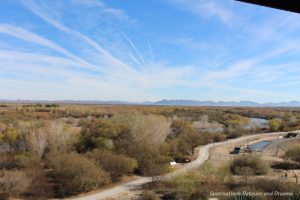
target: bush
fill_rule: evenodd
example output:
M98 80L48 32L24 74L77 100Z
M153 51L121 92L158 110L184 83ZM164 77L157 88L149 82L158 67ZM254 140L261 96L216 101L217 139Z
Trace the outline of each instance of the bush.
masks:
M17 197L26 192L31 183L31 179L25 173L21 171L7 171L5 170L0 178L0 190L1 192L10 196Z
M269 166L264 163L259 157L255 156L251 156L247 155L248 156L241 156L233 160L231 164L230 165L230 169L233 174L238 175L260 175L267 174L269 169Z
M159 198L154 192L150 191L144 191L141 195L140 199L143 200L159 200Z
M91 160L77 154L58 154L56 155L51 155L49 159L49 165L53 170L52 175L55 181L57 189L57 195L62 196L77 194L83 192L87 192L100 187L111 182L108 174L100 168Z
M218 134L214 136L213 139L214 142L221 142L225 140L226 138L226 136L222 134Z
M271 165L272 168L274 169L278 169L289 170L300 169L300 165L296 163L284 161L285 162L276 162Z
M243 135L241 131L237 130L230 130L227 136L226 135L226 139L234 139L242 136Z
M206 138L205 136L198 133L195 129L190 122L182 120L175 120L171 125L171 134L169 135L168 142L170 146L170 157L171 155L174 159L176 155L186 155L191 154L194 148L202 144L207 143Z
M131 156L129 157L135 158L138 162L138 167L137 172L143 175L159 175L165 173L171 159L161 154L159 147L155 147L147 145L143 142L139 143L134 143L130 145L127 149L125 154Z
M131 173L137 168L138 164L136 160L128 157L124 155L117 155L112 152L105 150L98 149L93 151L86 154L87 157L92 159L96 161L96 164L108 172L109 172L110 176L111 176L112 180L116 181L123 175Z
M114 145L113 140L114 139L118 138L118 136L129 130L126 127L120 124L114 123L112 121L106 120L92 120L91 122L87 123L84 124L81 131L81 137L79 142L77 145L77 150L80 152L86 152L92 150L96 148L105 148L110 150L114 149Z
M285 157L290 159L300 164L300 145L296 145L294 146L289 149L288 150L285 154Z
M30 176L32 180L32 181L29 188L28 189L28 193L32 200L33 199L49 199L52 197L53 197L52 185L49 181L49 177L47 176L47 172L46 172L42 169L38 167L37 167L30 170Z
M270 120L269 120L268 124L271 131L278 131L280 127L281 123L282 122L278 119L272 119Z

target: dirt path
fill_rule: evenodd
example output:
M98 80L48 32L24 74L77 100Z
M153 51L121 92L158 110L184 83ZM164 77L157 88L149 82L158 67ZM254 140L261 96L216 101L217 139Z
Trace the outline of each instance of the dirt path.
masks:
M188 172L202 165L205 161L209 159L210 153L210 149L217 146L238 143L245 141L252 140L258 140L285 134L288 132L278 132L276 133L268 133L252 135L246 136L221 142L209 144L201 147L198 155L197 159L186 165L185 165L180 169L171 173L161 176L160 179L166 179L174 177L186 172ZM117 186L113 188L102 191L95 194L85 196L76 198L76 197L70 198L68 199L79 200L101 200L110 198L115 196L132 190L138 188L147 183L151 182L152 178L148 177L144 177L137 180ZM121 198L122 200L122 197L118 197Z

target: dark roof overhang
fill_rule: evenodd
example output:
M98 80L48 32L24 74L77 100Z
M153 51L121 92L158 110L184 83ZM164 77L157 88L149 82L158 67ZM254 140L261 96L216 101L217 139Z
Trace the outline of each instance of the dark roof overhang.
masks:
M255 4L268 7L284 10L293 12L300 13L300 1L298 0L236 0L239 1L254 4Z

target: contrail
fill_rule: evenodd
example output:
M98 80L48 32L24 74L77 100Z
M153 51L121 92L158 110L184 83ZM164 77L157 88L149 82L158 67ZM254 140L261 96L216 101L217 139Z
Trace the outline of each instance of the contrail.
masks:
M134 51L137 55L139 59L136 60L139 60L142 66L144 71L146 71L147 65L147 64L144 59L140 52L136 47L133 42L126 34L119 30L119 31L127 41L130 45Z
M150 62L149 63L152 64L154 59L154 56L150 42L147 40L148 47L149 49L150 55L151 59L150 57ZM149 71L150 66L148 63L148 69Z

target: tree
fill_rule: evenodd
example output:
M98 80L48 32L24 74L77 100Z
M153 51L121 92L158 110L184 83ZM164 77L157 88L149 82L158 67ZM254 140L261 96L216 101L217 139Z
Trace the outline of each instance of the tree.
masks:
M170 159L169 157L162 155L159 148L153 148L153 147L149 145L145 145L145 141L140 143L133 143L129 146L127 148L123 153L131 157L136 159L138 162L138 166L137 170L140 174L147 175L159 175L165 173L169 165Z
M4 131L7 127L8 126L4 123L0 122L0 133Z
M187 121L183 120L176 120L174 121L173 121L170 127L171 128L171 132L170 137L172 138L176 138L180 136L181 135L188 134L186 133L192 132L194 131L191 123Z
M118 123L114 123L112 120L108 119L102 119L100 120L93 120L88 123L87 123L82 127L81 136L80 140L77 146L78 151L80 152L84 152L92 150L96 148L102 148L110 150L111 150L115 149L113 140L118 138L119 135L123 134L123 132L127 132L127 127L122 124Z
M137 160L133 159L121 154L117 155L112 152L102 149L95 149L94 151L90 152L87 153L86 156L91 159L95 160L97 165L109 173L113 181L117 181L123 175L129 174L133 172L138 166Z
M152 114L148 115L144 115L140 113L136 112L137 113L124 114L116 116L113 120L119 123L121 123L125 125L129 129L130 133L135 141L139 142L143 141L150 145L161 145L163 144L170 133L170 124L169 120L165 117L160 115L154 115Z
M44 130L38 129L34 130L31 130L26 136L26 142L30 152L38 158L41 159L44 154L45 150L47 146L47 136L45 132L42 131Z
M268 125L269 123L269 127L271 131L278 131L280 127L281 123L282 122L278 119L271 119L270 121L269 119Z
M49 125L45 127L45 130L47 134L47 141L49 150L53 152L57 151L62 152L67 152L68 149L71 144L72 135L68 128L69 127L66 127L63 121L59 120L57 121L51 121Z
M237 114L227 114L226 116L225 114L225 119L224 124L226 124L229 128L229 126L234 127L240 127L244 125L248 125L250 123L250 119Z
M9 149L9 152L11 152L13 148L14 145L16 144L18 136L17 131L15 128L7 127L0 136L0 140L2 144L4 144L8 145Z
M205 139L201 134L197 133L195 129L190 122L182 120L175 120L171 125L171 134L169 135L169 139L168 144L169 142L171 150L170 152L170 156L175 157L182 157L191 153L193 149L203 143Z
M48 162L49 166L53 169L52 175L55 181L58 190L57 192L59 196L63 196L77 194L82 192L86 192L90 191L94 189L98 189L102 186L108 184L110 181L109 175L105 171L100 168L91 160L77 154L63 154L54 154L49 156Z

